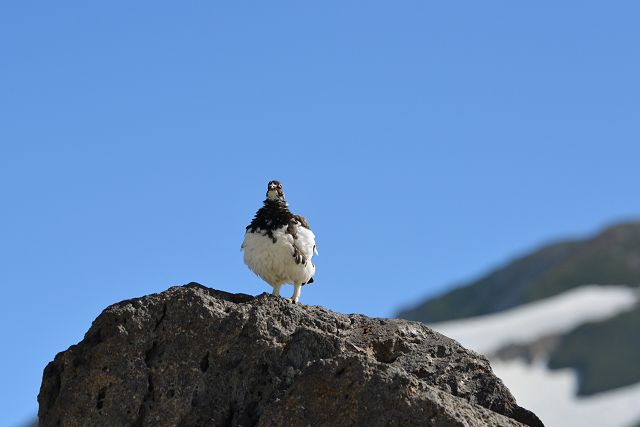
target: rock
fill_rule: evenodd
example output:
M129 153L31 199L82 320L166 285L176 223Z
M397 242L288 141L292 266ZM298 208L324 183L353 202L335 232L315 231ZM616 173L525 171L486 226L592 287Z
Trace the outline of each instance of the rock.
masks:
M294 305L284 299L265 294L255 297L218 291L193 283L163 292L109 306L94 322L82 341L57 355L45 369L39 397L39 426L352 426L398 426L421 425L446 426L543 426L534 414L518 406L509 391L493 373L486 359L420 323L402 320L369 318L361 315L342 315L317 306Z

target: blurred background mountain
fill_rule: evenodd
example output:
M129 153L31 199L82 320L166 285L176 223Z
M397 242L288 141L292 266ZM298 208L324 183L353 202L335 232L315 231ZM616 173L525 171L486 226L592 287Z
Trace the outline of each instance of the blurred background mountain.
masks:
M516 259L482 277L399 312L399 317L421 321L489 357L496 372L524 405L528 406L550 425L581 426L590 425L629 426L640 417L640 222L629 222L610 227L588 239L555 242Z

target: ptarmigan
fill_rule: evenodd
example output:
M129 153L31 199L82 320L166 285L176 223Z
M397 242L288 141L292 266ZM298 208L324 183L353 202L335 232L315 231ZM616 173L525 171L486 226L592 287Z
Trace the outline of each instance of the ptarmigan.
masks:
M292 299L294 303L298 302L302 286L313 282L315 267L311 260L313 253L317 254L315 236L304 217L294 214L289 211L281 183L277 181L269 181L267 189L266 198L263 206L257 212L254 218L246 228L245 236L241 248L244 252L244 262L251 270L273 287L273 295L279 296L281 286L286 283L293 284L294 288Z

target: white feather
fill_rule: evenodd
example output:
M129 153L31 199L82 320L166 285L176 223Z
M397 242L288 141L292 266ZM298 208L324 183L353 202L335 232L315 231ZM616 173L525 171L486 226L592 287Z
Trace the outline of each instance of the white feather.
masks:
M244 262L251 270L268 283L278 292L281 285L287 283L298 286L309 281L315 272L315 267L311 261L315 246L315 236L312 231L296 224L297 239L286 232L287 225L273 231L273 237L277 239L275 243L264 231L259 229L254 232L247 231L241 248L244 252ZM306 259L306 263L296 264L294 256L294 244Z

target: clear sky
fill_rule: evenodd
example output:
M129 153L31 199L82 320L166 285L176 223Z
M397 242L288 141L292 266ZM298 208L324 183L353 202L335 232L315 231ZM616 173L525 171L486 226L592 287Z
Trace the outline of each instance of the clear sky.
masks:
M282 180L292 211L306 215L317 236L319 252L315 284L304 287L300 301L341 311L389 317L401 307L481 273L553 238L587 235L612 222L640 216L640 34L638 2L622 1L515 2L511 1L405 2L171 2L52 2L10 1L0 4L0 281L1 361L0 424L13 426L34 416L42 369L56 354L80 340L94 318L111 303L193 281L227 291L257 294L271 289L245 268L239 248L245 227L263 200L268 179Z

